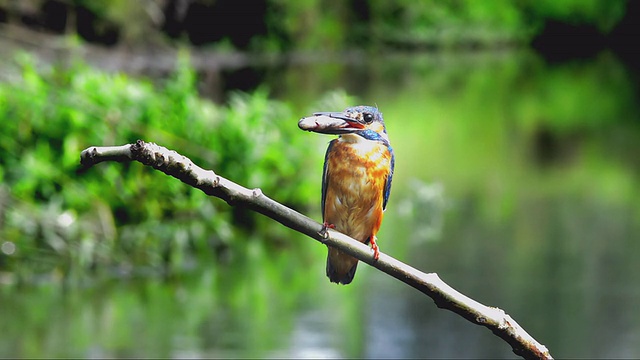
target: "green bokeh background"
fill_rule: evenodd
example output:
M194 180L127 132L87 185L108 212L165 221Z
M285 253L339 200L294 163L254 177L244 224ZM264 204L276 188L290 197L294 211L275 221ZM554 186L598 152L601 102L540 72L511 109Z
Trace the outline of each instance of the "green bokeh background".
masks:
M640 254L640 125L637 64L619 31L629 20L630 3L622 1L278 1L239 5L262 12L260 30L243 42L235 24L211 24L225 30L223 38L195 46L188 31L169 37L151 16L159 1L61 1L72 20L81 8L92 12L94 29L117 29L117 46L105 47L69 23L63 35L44 34L19 19L16 1L0 0L0 32L14 42L4 47L0 76L0 357L376 357L483 358L514 357L507 345L492 334L434 306L428 298L370 268L361 265L352 286L334 286L324 276L325 247L245 209L237 209L140 164L103 163L85 172L78 172L79 152L90 145L120 145L142 139L179 151L201 166L248 187L259 187L272 198L319 220L320 184L323 154L330 137L298 131L297 119L315 111L333 111L357 104L376 104L383 112L397 161L392 193L380 236L381 250L422 270L437 273L455 288L485 304L503 308L557 357L632 358L640 356L640 322L637 259ZM93 54L127 54L127 50L169 53L175 65L167 72L105 69ZM539 46L552 24L575 30L558 49ZM251 64L218 68L203 60L235 55ZM56 43L62 55L50 56L50 43ZM195 1L214 8L227 2ZM42 11L45 1L26 1Z

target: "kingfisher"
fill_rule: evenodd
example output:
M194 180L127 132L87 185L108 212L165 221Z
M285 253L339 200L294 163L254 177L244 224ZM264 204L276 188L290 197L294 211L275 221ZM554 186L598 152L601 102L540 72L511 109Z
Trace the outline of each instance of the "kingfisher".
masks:
M315 112L313 116L302 118L298 124L300 129L319 133L339 135L330 142L326 152L323 169L321 202L323 221L323 231L332 228L372 247L375 261L379 258L379 250L376 235L380 227L389 197L394 169L395 158L386 130L382 114L377 107L367 106L357 106L348 108L341 112ZM331 282L345 285L351 283L354 277L358 263L358 259L329 246L325 273Z

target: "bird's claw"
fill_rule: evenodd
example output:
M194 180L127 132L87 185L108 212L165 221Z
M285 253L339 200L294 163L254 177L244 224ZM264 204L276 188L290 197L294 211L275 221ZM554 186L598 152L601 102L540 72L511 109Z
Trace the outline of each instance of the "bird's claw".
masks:
M317 233L325 240L329 238L328 230L329 228L334 229L335 229L335 225L327 222L324 222L322 226L322 229Z
M379 254L380 254L378 245L377 244L376 239L378 239L374 236L373 235L370 239L371 247L374 253L374 259L376 262L379 258Z

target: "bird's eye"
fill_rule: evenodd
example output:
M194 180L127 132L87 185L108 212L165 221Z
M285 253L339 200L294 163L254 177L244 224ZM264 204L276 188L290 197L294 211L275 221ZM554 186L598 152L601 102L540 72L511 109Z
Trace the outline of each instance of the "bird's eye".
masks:
M369 113L365 113L363 116L365 123L369 124L369 123L373 122L374 118L373 114Z

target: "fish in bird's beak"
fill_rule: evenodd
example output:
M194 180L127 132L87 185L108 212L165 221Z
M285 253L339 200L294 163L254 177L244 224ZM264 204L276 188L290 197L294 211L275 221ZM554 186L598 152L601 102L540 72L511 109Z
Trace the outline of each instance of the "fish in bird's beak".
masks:
M364 129L364 124L360 121L349 117L347 113L343 112L318 112L313 114L313 116L302 118L298 124L299 128L303 130L326 134L346 134L355 132Z

